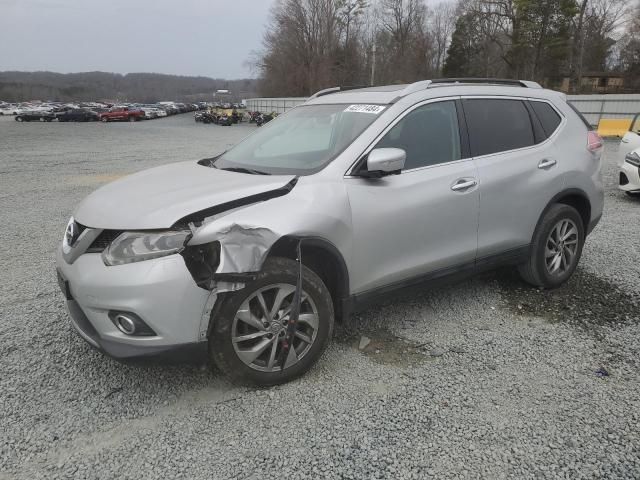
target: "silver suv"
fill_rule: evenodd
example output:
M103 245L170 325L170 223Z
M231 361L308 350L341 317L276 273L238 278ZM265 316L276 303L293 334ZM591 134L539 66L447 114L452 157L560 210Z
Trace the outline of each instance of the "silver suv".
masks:
M517 266L525 282L549 289L563 284L576 269L586 237L598 223L604 206L600 168L602 141L561 94L524 81L448 79L372 88L325 90L260 129L233 148L214 158L171 164L140 172L102 187L81 203L69 222L57 258L58 276L75 329L91 345L118 359L194 349L206 349L217 366L236 380L264 385L282 383L303 374L318 360L331 338L335 319L347 319L350 313L392 291L502 265Z

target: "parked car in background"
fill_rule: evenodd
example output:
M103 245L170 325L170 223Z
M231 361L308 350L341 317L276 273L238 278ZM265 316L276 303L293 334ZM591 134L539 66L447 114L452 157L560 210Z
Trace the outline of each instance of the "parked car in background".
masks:
M602 216L604 197L601 169L602 140L560 94L532 82L453 79L343 91L338 87L322 91L215 158L175 163L140 172L107 185L88 196L70 217L57 257L58 278L76 331L89 344L119 358L158 354L190 348L206 350L220 370L241 382L271 386L301 376L319 359L331 339L336 316L344 318L388 293L502 266L516 266L525 281L537 287L554 288L566 282L577 268L585 241Z
M629 130L625 134L621 140L618 152L622 160L629 152L640 148L640 113L633 118Z
M79 109L68 109L62 112L56 114L56 118L61 122L67 122L71 121L76 122L80 122L97 121L99 118L99 114L93 111L84 109Z
M139 107L144 114L143 118L149 120L158 118L165 117L167 116L167 112L157 106L153 105L143 105Z
M640 197L640 148L638 148L625 155L619 166L620 167L619 178L619 188L627 194L627 195Z
M104 122L117 121L125 121L134 122L140 120L144 118L144 112L139 109L131 109L128 107L114 107L107 112L105 112L100 114L100 121Z
M629 131L622 137L618 152L619 180L619 188L631 196L640 196L640 114L636 114L630 126Z
M23 110L22 108L16 105L6 105L8 106L1 107L0 110L0 115L15 115L22 112Z
M25 111L15 115L15 120L19 122L41 121L44 122L44 121L49 122L56 119L56 115L55 114L43 111Z

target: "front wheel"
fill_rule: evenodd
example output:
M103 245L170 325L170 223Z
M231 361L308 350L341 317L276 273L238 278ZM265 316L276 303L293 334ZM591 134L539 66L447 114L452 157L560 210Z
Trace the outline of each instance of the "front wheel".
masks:
M255 280L246 284L245 288L226 295L212 315L213 326L209 339L209 347L211 358L221 371L240 383L268 386L287 382L302 375L311 368L322 355L332 336L334 321L333 305L329 291L320 278L311 270L303 266L301 308L293 342L286 358L281 355L293 299L298 271L298 264L291 259L275 257L268 259Z
M547 288L557 288L569 279L577 267L582 251L585 239L585 231L582 218L576 209L568 205L560 204L554 204L544 215L535 231L529 261L519 267L519 273L524 280L532 285Z
M108 122L108 118L106 117L101 117L100 120L104 123Z

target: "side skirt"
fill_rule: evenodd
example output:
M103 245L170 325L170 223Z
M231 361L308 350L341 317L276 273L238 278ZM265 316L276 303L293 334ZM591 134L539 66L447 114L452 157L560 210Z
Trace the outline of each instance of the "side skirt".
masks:
M475 261L441 269L422 275L391 284L379 287L344 298L342 302L345 321L349 318L350 314L359 312L371 306L392 298L407 290L414 290L437 287L453 283L465 279L478 273L504 266L523 264L529 259L531 245L526 245L508 251L479 258Z

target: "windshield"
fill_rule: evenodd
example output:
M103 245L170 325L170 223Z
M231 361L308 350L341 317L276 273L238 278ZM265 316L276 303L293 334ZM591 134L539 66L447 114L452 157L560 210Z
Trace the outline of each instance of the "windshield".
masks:
M384 107L376 105L359 105L335 104L333 105L316 105L298 106L262 127L252 135L230 150L224 153L212 163L215 168L243 171L250 173L307 175L317 172L329 163L361 134L377 117Z

